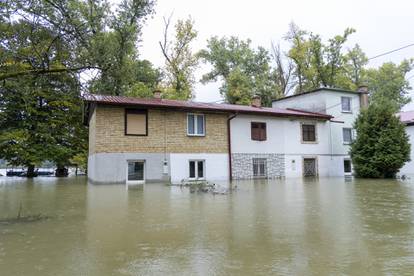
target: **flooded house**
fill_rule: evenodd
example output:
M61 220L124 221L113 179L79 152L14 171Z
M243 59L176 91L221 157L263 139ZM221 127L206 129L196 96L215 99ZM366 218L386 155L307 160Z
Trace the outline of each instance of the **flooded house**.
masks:
M190 180L225 181L232 179L270 178L312 176L337 176L350 173L352 168L347 151L348 144L352 138L352 123L364 99L361 92L326 89L322 89L274 102L272 107L262 107L260 98L254 98L250 106L172 100L162 99L160 92L155 92L153 98L147 99L91 94L85 96L85 113L89 127L89 144L88 177L92 183L122 183L137 184L162 181L175 183ZM332 106L338 107L341 112L337 114ZM309 96L315 97L310 101ZM302 101L299 105L293 104Z
M404 111L406 112L401 112L397 115L400 117L400 121L406 125L405 130L409 137L409 142L411 146L410 153L411 159L412 160L405 163L405 164L400 170L399 174L407 176L407 175L412 176L414 173L414 120L414 111Z

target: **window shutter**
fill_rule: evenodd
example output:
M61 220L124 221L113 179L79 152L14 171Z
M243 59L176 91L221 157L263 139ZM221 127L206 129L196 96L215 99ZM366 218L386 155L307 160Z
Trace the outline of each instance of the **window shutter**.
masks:
M260 134L261 141L265 141L267 139L266 128L266 123L262 123L261 126L261 130L260 128L261 132L261 136Z

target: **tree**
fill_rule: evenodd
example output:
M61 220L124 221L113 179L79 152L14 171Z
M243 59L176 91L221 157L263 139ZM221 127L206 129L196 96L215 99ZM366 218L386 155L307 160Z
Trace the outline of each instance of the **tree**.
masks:
M394 177L404 163L410 160L410 146L408 136L405 131L405 127L395 115L395 105L385 100L379 100L370 104L368 108L362 110L355 123L354 127L357 133L357 139L352 143L350 153L357 177L378 178L387 178Z
M347 28L342 35L338 35L328 40L327 44L323 43L320 36L300 29L296 24L290 23L289 31L284 38L291 43L291 47L288 53L289 58L293 60L295 66L294 75L297 79L298 83L295 93L300 93L321 87L339 87L345 89L349 89L353 86L352 79L346 76L345 66L347 61L347 57L343 52L343 47L349 36L356 31L351 28ZM348 56L355 57L357 49Z
M398 110L407 103L411 101L411 99L408 94L411 89L409 82L406 78L406 74L413 69L413 60L405 60L398 65L391 62L385 63L377 69L367 69L365 81L369 88L370 92L370 101L374 102L386 100L394 104L394 109Z
M271 106L271 101L275 94L274 83L272 79L269 53L262 46L256 49L252 49L250 40L243 41L235 37L225 38L212 37L208 40L207 49L201 50L198 54L201 59L205 62L211 64L212 70L202 76L202 82L205 83L212 81L216 81L220 78L224 81L220 89L221 93L229 103L250 103L252 96L256 94L261 96L263 105ZM249 94L245 90L242 94L238 89L245 86L247 79L251 84ZM244 79L240 85L235 85L235 79ZM239 98L240 95L244 98ZM231 89L238 88L235 90Z
M90 82L90 90L115 94L122 94L124 90L132 89L134 84L141 82L149 86L155 86L157 75L150 64L139 60L135 51L143 21L152 12L153 0L123 0L114 14L106 0L91 1L77 0L62 1L48 0L41 1L13 0L0 3L0 91L0 158L5 158L11 165L24 165L28 167L28 176L33 175L35 166L46 160L54 161L58 168L57 174L63 173L64 169L78 153L84 152L87 144L86 136L87 130L82 124L81 99L82 84L80 76L92 69L98 72L97 77ZM150 73L141 74L143 70Z
M194 28L194 21L190 18L183 20L178 20L175 26L175 36L173 41L170 40L168 32L171 21L171 16L167 19L164 18L164 31L163 40L159 42L160 47L164 57L165 57L165 73L167 80L165 84L164 95L165 97L169 98L185 100L192 98L192 92L194 80L193 73L194 69L197 67L198 59L196 55L192 53L191 44L197 37L197 32Z
M276 45L272 43L271 47L272 49L272 53L271 55L276 65L272 74L273 80L274 78L276 91L275 92L275 98L281 98L287 95L293 89L296 84L293 78L294 66L293 61L290 59L285 60L286 56L281 52L280 45Z

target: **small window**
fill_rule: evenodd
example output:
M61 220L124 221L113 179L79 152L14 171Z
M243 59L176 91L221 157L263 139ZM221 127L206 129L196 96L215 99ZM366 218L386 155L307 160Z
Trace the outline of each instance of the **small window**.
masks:
M351 109L351 98L349 97L341 97L341 100L342 112L349 112L353 111Z
M192 136L205 136L205 116L201 114L188 114L187 117L187 135Z
M345 159L344 162L344 173L352 173L352 171L351 160L347 159Z
M349 144L351 143L353 139L352 138L352 128L343 128L343 143L345 144Z
M256 178L262 178L267 177L267 159L265 158L253 158L253 177Z
M205 174L204 172L205 168L204 164L204 160L193 160L189 161L189 179L195 180L198 179L203 179L205 178Z
M251 125L251 139L253 140L260 141L264 141L267 139L266 134L266 123L258 122L252 122Z
M126 109L125 112L125 135L146 136L147 134L147 110L130 109Z
M301 125L302 129L302 141L305 142L316 142L316 125L314 124L303 124Z

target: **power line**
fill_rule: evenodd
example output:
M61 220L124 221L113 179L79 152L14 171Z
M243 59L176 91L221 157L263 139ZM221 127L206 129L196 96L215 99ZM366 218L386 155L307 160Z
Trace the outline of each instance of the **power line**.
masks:
M374 56L370 58L367 59L370 60L386 55L387 55L394 52L410 47L414 46L414 43L410 44L404 46L390 51Z

